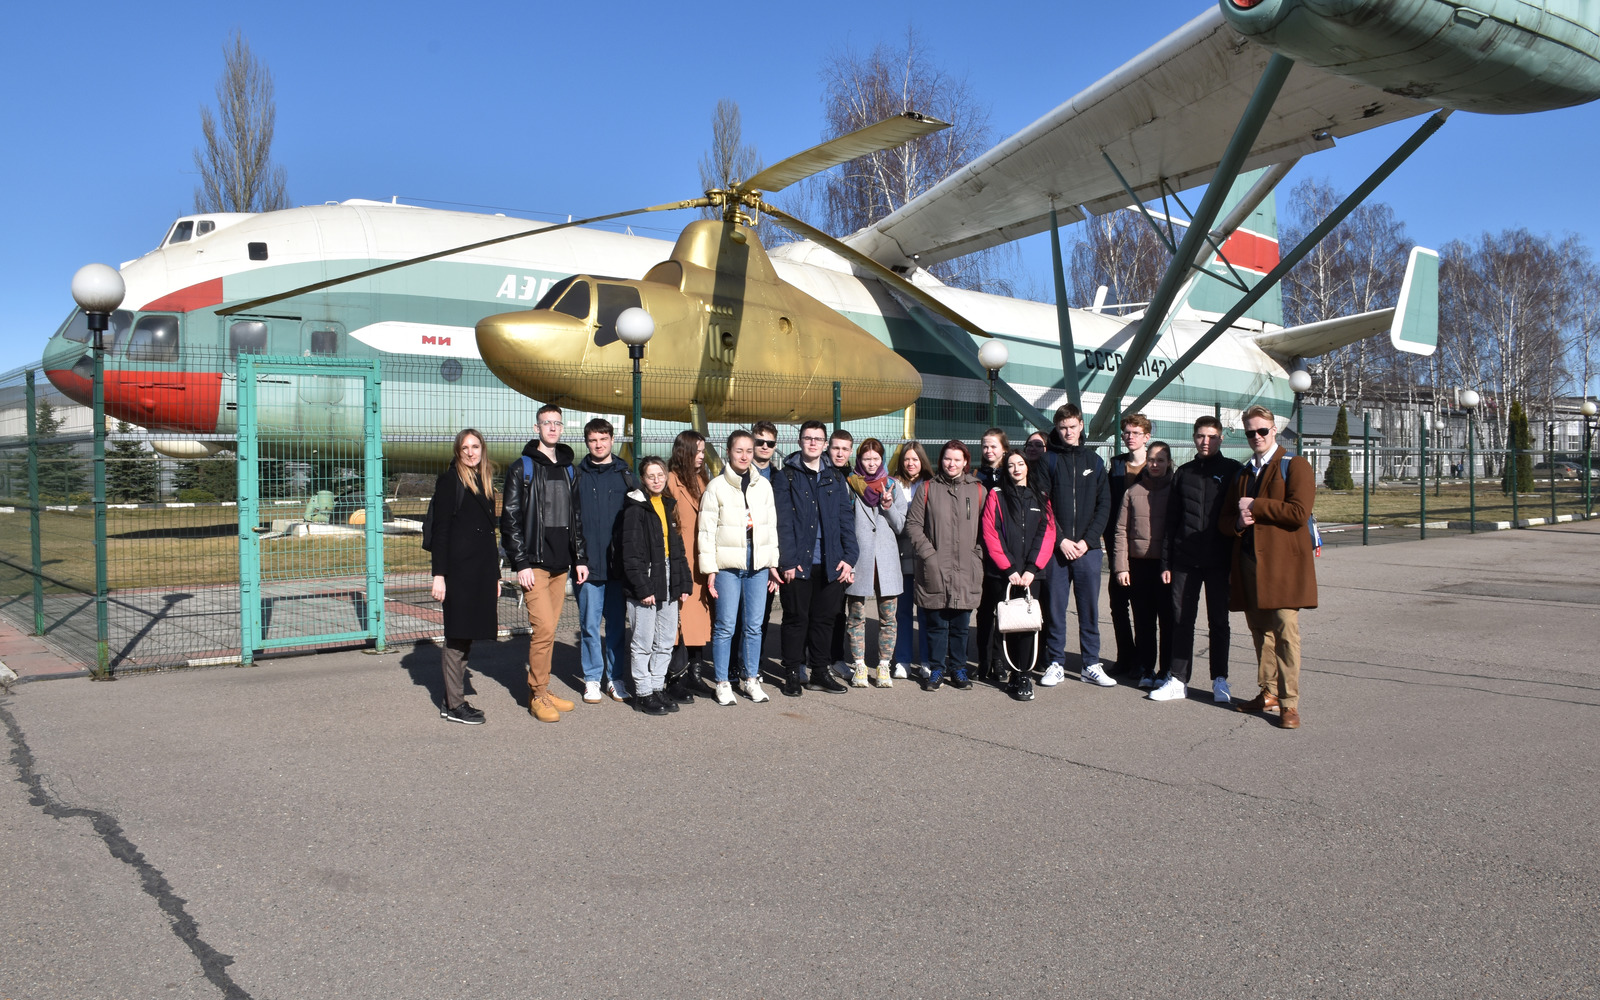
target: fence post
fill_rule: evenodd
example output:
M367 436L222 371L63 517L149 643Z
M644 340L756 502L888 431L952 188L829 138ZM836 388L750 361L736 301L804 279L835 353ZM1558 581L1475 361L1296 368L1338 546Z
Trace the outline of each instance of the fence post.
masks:
M1519 503L1519 496L1520 450L1517 433L1513 432L1509 435L1511 439L1510 462L1508 470L1512 501L1512 529L1520 528Z
M1370 412L1363 413L1364 419L1363 442L1363 477L1362 481L1363 503L1362 538L1363 545L1369 544L1369 509L1370 483L1372 467L1370 428Z
M1427 540L1426 469L1428 457L1427 452L1427 431L1425 419L1419 423L1419 510L1420 514L1419 531L1419 540Z
M37 417L35 394L35 372L30 368L26 373L26 423L28 446L27 467L31 538L32 601L34 616L34 635L44 635L41 520L39 483Z
M255 529L259 522L259 494L256 432L257 428L255 363L251 355L242 353L238 356L237 375L237 436L236 447L238 502L238 546L240 601L240 666L251 666L260 630L259 621L260 612L258 536Z
M841 382L836 380L832 383L833 395L833 431L838 432L842 426L842 391Z
M383 475L384 463L381 406L382 360L374 357L365 379L366 413L364 423L365 436L364 449L365 459L364 476L366 484L366 580L368 627L372 632L375 652L383 653L386 649L383 515Z

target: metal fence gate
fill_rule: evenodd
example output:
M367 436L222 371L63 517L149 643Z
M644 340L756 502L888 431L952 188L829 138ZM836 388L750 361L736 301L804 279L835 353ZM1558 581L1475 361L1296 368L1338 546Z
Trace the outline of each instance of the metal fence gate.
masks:
M275 648L304 647L369 640L381 651L384 647L383 449L380 404L381 364L378 360L240 355L237 379L238 506L241 664L249 664L257 652Z

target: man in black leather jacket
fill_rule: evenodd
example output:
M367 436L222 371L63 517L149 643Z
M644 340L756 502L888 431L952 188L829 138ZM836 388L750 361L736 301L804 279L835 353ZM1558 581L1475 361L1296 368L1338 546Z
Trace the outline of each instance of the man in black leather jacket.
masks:
M1240 463L1221 454L1222 428L1217 418L1207 415L1196 419L1192 435L1198 457L1175 470L1167 511L1168 519L1164 540L1165 560L1172 573L1172 590L1176 622L1170 678L1177 678L1187 685L1190 680L1201 587L1205 589L1210 650L1210 668L1215 702L1226 704L1231 700L1228 685L1228 654L1230 641L1229 604L1232 540L1217 530L1220 508L1241 468Z
M575 704L548 691L555 632L564 601L569 568L580 585L587 579L587 555L578 507L573 501L572 448L560 442L563 427L562 410L549 403L538 410L538 437L528 442L520 458L506 469L501 520L502 547L522 589L530 628L528 671L531 714L540 721L557 722L562 711L572 711Z

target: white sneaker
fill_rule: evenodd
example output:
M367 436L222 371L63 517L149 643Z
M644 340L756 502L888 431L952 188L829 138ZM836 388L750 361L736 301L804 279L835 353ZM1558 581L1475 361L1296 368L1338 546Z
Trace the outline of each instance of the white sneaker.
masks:
M1147 696L1149 700L1158 701L1185 700L1187 696L1186 684L1176 677L1172 677L1155 689Z
M922 679L927 679L931 673L930 669L926 663L919 663L915 665L915 671L918 677Z
M853 667L850 682L851 686L859 688L864 688L869 686L869 678L868 669L864 661L858 660Z
M894 663L892 674L893 679L906 679L908 676L908 669L906 663Z
M1056 686L1063 682L1065 675L1063 665L1057 662L1051 662L1045 671L1039 682L1040 686L1049 687Z
M596 681L586 681L584 693L582 699L585 703L592 704L597 704L601 702L602 696L600 682Z
M716 700L719 705L724 707L734 705L736 702L730 682L725 681L716 683L715 694Z
M1147 690L1155 688L1157 686L1155 677L1149 676L1142 676L1138 682L1138 688Z
M1103 687L1109 687L1116 686L1116 681L1107 674L1100 663L1084 664L1079 677L1085 682L1096 684Z
M617 688L613 682L607 682L605 686L605 694L613 700L620 703L626 701L626 697Z
M754 703L762 703L770 700L762 688L760 679L756 677L744 679L741 683L741 687L746 696Z
M1229 685L1226 677L1221 677L1213 679L1213 698L1215 703L1224 704L1230 704L1232 700Z

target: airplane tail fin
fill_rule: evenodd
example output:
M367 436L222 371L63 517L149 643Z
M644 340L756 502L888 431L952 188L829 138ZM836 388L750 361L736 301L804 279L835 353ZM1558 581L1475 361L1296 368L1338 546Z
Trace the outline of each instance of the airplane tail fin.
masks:
M1437 251L1418 247L1412 247L1390 330L1391 343L1396 350L1426 356L1432 355L1436 349L1438 337L1438 284L1439 256Z
M1180 297L1180 306L1213 318L1220 317L1245 294L1237 285L1252 288L1279 262L1280 253L1274 194L1269 190L1222 244L1220 256L1208 246L1203 254L1204 268L1210 275L1194 274ZM1219 214L1219 219L1228 219L1236 207L1254 194L1256 185L1269 168L1243 173L1237 178ZM1281 289L1275 286L1244 314L1245 318L1276 326L1283 325Z

